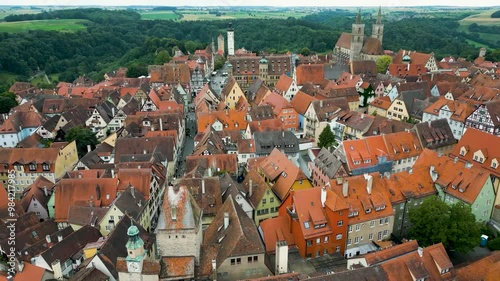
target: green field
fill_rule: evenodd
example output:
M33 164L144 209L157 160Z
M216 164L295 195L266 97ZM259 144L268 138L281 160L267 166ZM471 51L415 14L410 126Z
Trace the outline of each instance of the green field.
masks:
M5 9L0 9L0 20L3 20L6 16L10 15L21 14L34 14L42 12L40 11L42 10L30 9L13 9L3 8Z
M87 27L83 24L87 20L75 19L57 19L53 20L41 20L31 21L9 22L0 22L0 32L10 32L8 33L25 32L31 30L43 30L47 31L50 30L65 31L72 32L78 30L84 29Z
M259 10L251 11L234 11L226 10L220 11L221 15L210 14L208 10L193 10L190 9L186 10L177 10L175 14L173 11L145 11L140 13L142 18L142 19L151 20L157 19L162 20L180 20L180 13L182 16L182 21L207 20L222 20L233 19L254 18L258 19L275 18L280 18L284 19L291 17L300 18L311 13L312 12L302 12L289 10L285 11L257 11Z
M466 33L470 33L469 29L468 29L471 24L475 23L481 26L500 26L500 18L491 18L491 14L497 9L491 9L493 10L481 11L480 13L472 15L463 19L459 21L460 25L459 30ZM500 34L486 33L477 33L481 39L490 41L491 42L496 42L500 41ZM491 48L495 46L489 46L470 40L467 41L477 47L482 47Z
M148 11L146 12L141 12L141 18L145 20L175 20L179 18L179 15L175 13L172 11Z

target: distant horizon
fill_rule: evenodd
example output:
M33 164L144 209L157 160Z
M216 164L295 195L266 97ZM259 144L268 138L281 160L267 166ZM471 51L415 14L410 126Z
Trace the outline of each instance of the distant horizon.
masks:
M200 1L194 0L183 0L180 6L179 1L167 0L148 0L144 1L138 0L109 0L105 2L98 0L5 0L0 6L58 6L81 7L95 6L102 7L117 7L138 6L149 7L153 6L176 7L256 7L283 8L295 8L299 7L310 8L347 8L370 7L388 7L392 8L403 7L425 7L488 8L500 7L500 5L494 5L491 0L482 0L470 1L458 0L454 1L446 0L429 0L411 1L391 0L387 1L377 0L358 0L355 6L351 1L341 0L334 4L323 0L308 0L309 5L304 6L304 1L294 0L282 1L284 0L204 0Z

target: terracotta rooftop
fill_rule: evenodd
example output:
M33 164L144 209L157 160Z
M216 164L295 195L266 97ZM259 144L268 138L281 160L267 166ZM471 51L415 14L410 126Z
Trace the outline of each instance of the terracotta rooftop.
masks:
M215 215L222 204L221 185L218 177L205 177L201 178L195 177L185 177L180 179L177 185L182 186L186 186L189 190L192 197L196 200L197 204L203 211L203 215L211 216L215 216Z
M427 122L423 122L415 125L415 129L417 133L424 148L435 149L437 148L454 144L457 142L453 135L452 131L447 120L443 118L441 119L435 120Z
M394 246L390 247L386 249L366 254L364 258L367 264L371 266L377 264L382 263L391 259L413 252L417 250L419 246L416 240L410 240L410 241Z
M304 115L309 107L310 103L315 100L317 100L316 98L301 91L298 91L291 101L291 104L299 114Z
M179 186L169 186L166 188L163 202L162 210L157 228L159 230L165 230L167 231L185 229L192 229L196 230L201 222L202 211L191 194L187 186L183 185Z
M314 64L306 65L302 64L297 67L296 70L297 81L297 85L302 85L308 82L312 83L317 85L322 83L324 79L324 68L323 64Z
M465 266L457 269L457 281L494 281L498 280L498 269L500 266L500 251L495 251L489 255L475 262Z
M346 157L346 161L348 166L351 171L357 169L376 165L379 161L378 157L386 157L389 161L389 152L384 140L383 136L371 136L363 139L353 140L347 140L343 142L344 153Z
M289 219L285 216L279 216L274 218L270 218L262 221L259 226L262 232L264 243L266 249L266 253L275 253L276 247L276 243L279 241L286 241L287 245L290 247L295 245L294 237L290 230Z
M417 134L413 131L406 131L404 132L400 132L389 134L383 135L384 140L391 160L396 161L407 158L413 157L417 157L422 152L422 148L419 141Z
M182 256L180 257L162 257L160 261L161 267L160 278L180 278L185 279L194 278L195 272L195 256Z
M497 163L494 169L491 161L495 160L500 162L500 137L472 128L468 128L460 140L451 152L449 157L458 157L460 161L473 163L474 166L483 168L496 177L500 177L500 169ZM486 154L486 158L483 163L474 160L474 153L479 150L484 151L482 155ZM466 151L464 155L459 152L464 147Z
M293 79L285 74L282 74L276 84L275 83L274 89L280 92L281 93L288 91L293 82Z

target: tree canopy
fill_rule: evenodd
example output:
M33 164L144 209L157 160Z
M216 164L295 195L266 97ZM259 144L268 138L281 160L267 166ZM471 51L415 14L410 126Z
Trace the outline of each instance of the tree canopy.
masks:
M328 148L333 146L336 145L335 136L331 130L331 128L329 124L327 124L327 125L323 130L319 136L318 147L323 148Z
M411 224L411 228L409 232L409 238L416 239L420 245L424 247L441 242L447 250L453 250L464 253L469 251L479 244L480 234L480 225L475 221L475 217L472 213L471 207L460 202L452 205L449 205L443 202L437 197L431 197L423 202L419 207L410 210L409 217Z
M16 98L15 94L10 92L5 92L1 94L0 95L0 113L8 113L11 109L12 108L18 105L18 104L15 98Z
M89 129L82 126L78 126L72 128L68 130L67 134L65 136L65 140L69 142L76 140L76 145L79 157L80 158L84 156L88 151L87 146L90 145L92 149L99 143L97 139L95 134Z
M377 72L384 74L386 73L389 66L392 62L392 58L390 56L386 55L379 57L376 62L377 70Z

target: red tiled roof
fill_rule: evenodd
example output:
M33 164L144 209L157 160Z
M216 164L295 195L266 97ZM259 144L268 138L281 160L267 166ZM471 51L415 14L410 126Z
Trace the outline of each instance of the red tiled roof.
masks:
M500 268L500 251L495 251L489 255L475 262L463 267L457 269L457 281L498 281L498 268Z
M307 111L311 102L317 99L312 96L305 93L301 91L298 91L291 101L291 104L299 114L304 115Z
M296 68L297 84L298 85L303 85L308 82L312 83L317 85L322 83L324 79L324 65L322 64L311 64L309 65L300 65Z
M287 92L293 82L293 79L285 74L282 74L277 82L274 87L275 89L281 92Z
M262 229L263 237L264 242L267 253L274 253L276 249L276 242L281 241L285 241L289 247L295 245L294 237L290 231L289 219L284 216L278 216L278 217L267 219L260 223L260 228Z

